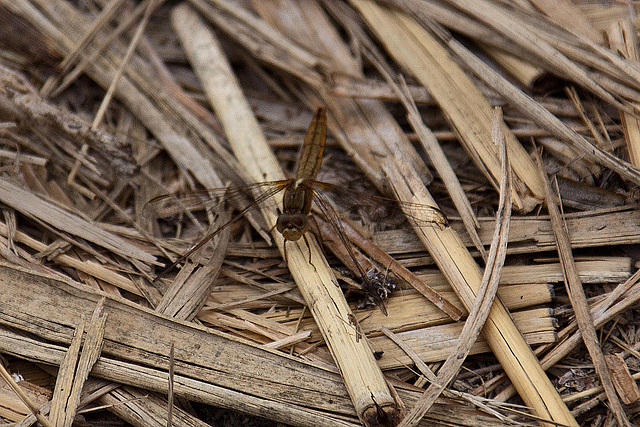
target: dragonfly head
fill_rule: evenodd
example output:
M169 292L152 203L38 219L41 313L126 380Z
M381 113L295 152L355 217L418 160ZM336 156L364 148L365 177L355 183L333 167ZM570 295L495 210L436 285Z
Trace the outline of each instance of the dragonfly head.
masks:
M296 241L300 239L306 231L308 219L306 214L301 213L294 214L280 214L276 223L276 228L283 236L285 240Z

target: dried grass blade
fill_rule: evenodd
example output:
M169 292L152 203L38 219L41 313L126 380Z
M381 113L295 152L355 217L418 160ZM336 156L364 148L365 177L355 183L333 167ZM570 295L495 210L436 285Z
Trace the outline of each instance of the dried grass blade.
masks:
M230 237L231 227L226 227L215 239L213 243L214 247L212 258L205 265L201 267L185 282L175 280L171 287L165 293L162 299L156 308L157 311L168 316L183 320L192 320L204 305L210 293L211 286L219 274L226 252L227 245ZM215 231L221 224L225 224L230 218L229 213L222 213L209 229L208 233Z
M461 217L469 236L485 261L488 255L479 237L477 230L480 226L469 201L443 151L432 132L424 124L415 104L412 99L404 80L402 82L402 94L400 98L407 111L407 117L412 127L416 133L425 151L431 160L433 165L444 184L457 210Z
M424 393L414 407L398 426L416 426L460 369L489 316L492 305L497 293L501 271L505 261L511 211L511 169L508 158L504 136L502 131L503 123L501 109L495 108L492 117L492 139L499 147L502 166L501 171L499 206L496 216L496 224L482 283L457 344L454 350L441 367L435 380Z
M81 57L84 48L95 38L99 35L99 31L109 24L116 12L124 5L124 1L120 0L115 0L110 2L101 10L99 14L93 22L91 28L85 34L78 45L60 62L59 66L62 70L63 73L67 72L69 66L75 62L77 58Z
M166 404L166 400L155 394L149 393L145 391L126 386L121 386L117 389L100 397L99 403L108 408L113 413L125 422L135 426L141 426L145 427L150 426L158 427L167 425L168 415ZM196 416L176 406L173 411L172 422L173 427L208 427L211 425L203 421Z
M104 305L105 299L103 298L98 303L88 324L86 336L83 345L82 353L78 362L78 365L74 374L74 379L71 392L66 402L65 415L63 426L70 427L73 423L80 402L82 390L91 370L98 359L102 348L107 315L104 311Z
M22 73L0 66L0 106L4 115L25 122L38 133L48 135L52 138L62 137L71 141L81 141L91 147L93 151L90 161L85 159L82 163L88 170L90 179L101 185L108 185L113 179L114 173L123 176L132 176L137 168L129 152L128 143L118 136L101 129L92 129L89 123L83 118L42 98Z
M462 59L473 72L488 85L499 93L522 113L540 126L548 130L562 140L570 142L572 146L587 158L613 170L626 179L640 185L640 170L627 162L611 154L600 149L589 142L583 137L566 125L546 109L507 80L477 57L442 28L431 28L444 40L449 48Z
M374 2L358 0L351 2L359 9L394 59L417 78L429 91L461 137L461 141L476 165L487 177L495 188L499 179L500 169L498 151L491 139L491 107L489 103L473 82L455 62L441 44L412 18L403 13L378 6L373 7ZM516 207L526 211L531 210L543 196L544 189L535 171L535 166L528 154L509 130L505 135L515 175L513 200Z
M311 337L311 330L302 331L297 333L268 343L264 345L264 347L277 349L287 347L304 341Z
M271 351L230 338L218 332L168 318L140 307L123 299L106 296L105 308L108 314L103 354L92 372L95 376L165 393L167 389L166 369L170 343L175 343L176 352L175 377L175 392L177 396L197 396L196 400L227 406L242 402L236 409L252 410L255 403L265 411L268 407L267 402L279 407L278 411L307 404L316 410L355 414L340 377L323 369ZM19 329L33 332L49 341L69 343L80 317L92 313L91 305L98 303L106 295L82 285L3 264L0 268L0 288L14 297L1 300L0 323L7 325L9 313L13 316L13 325ZM10 339L5 336L0 340L4 352L9 349L17 350L24 357L50 364L60 364L66 348L47 343L39 343L37 354L32 354L31 339L17 333L15 338ZM321 397L330 397L334 403L329 403ZM54 303L65 298L64 306ZM240 383L241 390L233 393L230 388L237 389ZM313 418L307 418L308 423L313 423Z
M512 76L518 80L522 84L527 87L533 87L538 80L545 75L545 71L537 66L533 65L520 57L493 47L486 45L481 45L484 51L494 59L499 64Z
M416 367L429 382L433 383L437 382L437 378L435 374L423 360L417 352L397 335L385 326L381 326L381 332L399 347L409 356L416 366ZM416 405L419 405L422 399L422 395Z
M612 95L590 78L586 71L569 59L530 29L529 25L524 25L517 14L507 12L499 4L483 0L446 0L451 4L490 26L510 40L528 50L535 52L536 56L563 75L568 76L579 84L589 89L600 98L622 110L628 110L628 108L616 100Z
M609 405L614 414L619 425L626 426L630 424L614 387L610 372L600 345L585 293L573 258L569 237L558 207L558 201L549 184L540 155L536 154L540 173L546 184L547 191L546 202L557 243L557 249L563 269L567 291L572 306L586 347L592 360L594 366L604 388L609 401Z
M356 339L358 335L349 322L351 311L320 249L314 239L310 239L310 247L301 242L287 244L287 260L290 270L319 326L337 364L340 368L358 414L368 423L378 418L378 411L394 412L395 403L366 339ZM270 149L225 57L212 33L202 22L193 10L184 5L176 8L172 15L174 26L216 112L222 123L230 143L239 159L256 182L284 179L284 175ZM275 224L276 217L274 209L264 208L263 213L268 224ZM284 253L284 242L280 233L274 233L274 239ZM281 204L281 194L275 197L276 203ZM314 265L309 263L309 253Z
M486 251L478 235L477 229L480 225L454 171L434 135L425 125L419 113L413 96L404 79L400 75L400 85L396 84L390 73L390 68L378 50L373 46L373 42L363 34L357 34L365 48L365 54L369 55L369 59L382 75L405 108L409 122L416 133L426 153L444 184L462 219L466 229L474 244L486 261L487 255ZM334 14L340 13L335 4L330 3L335 9Z
M131 258L148 263L156 263L156 258L114 234L106 231L78 216L42 199L36 195L11 183L5 179L0 179L0 200L28 217L40 219L55 228L87 240L105 248L125 258Z
M119 81L123 74L127 65L137 46L143 34L152 12L156 6L157 0L146 0L147 4L146 5L144 14L124 56L110 84L91 125L92 130L95 130L99 125L102 120L107 108L109 105L113 96Z
M423 361L430 363L441 362L447 359L455 348L464 326L464 322L459 322L421 328L408 331L396 332L399 338L410 344ZM513 320L527 343L532 346L546 344L554 344L557 340L555 329L555 319L549 309L532 309L513 313ZM380 366L385 370L402 368L413 362L403 351L392 345L385 339L379 336L373 336L369 338L374 350L384 352L379 362ZM478 354L490 352L491 350L486 339L481 336L474 342L469 354ZM361 322L362 328L366 334L366 326L371 327L368 317ZM376 325L375 330L380 329L380 325Z
M76 49L82 48L84 52L81 58L71 70L75 58L67 55L61 64L62 69L59 76L51 77L43 86L40 93L47 98L53 98L58 96L77 80L80 75L102 54L104 53L106 48L117 42L118 38L134 24L143 14L148 6L142 1L125 19L118 23L118 27L111 31L109 31L107 36L92 40L88 40L92 43L85 46L80 46ZM92 23L91 31L87 31L88 36L93 31L96 23ZM69 58L74 59L66 65L65 64ZM81 52L79 51L70 53L74 55ZM159 7L158 3L155 8Z
M169 356L168 388L168 392L167 407L168 405L166 423L167 427L172 427L174 410L174 397L175 399L174 390L174 369L175 359L174 355L175 347L173 343L172 343Z
M569 0L532 0L531 2L535 7L543 12L547 15L560 26L571 29L575 32L589 38L595 43L604 44L604 37L591 23L578 7Z
M593 122L588 116L583 103L580 99L580 97L575 87L565 87L565 92L573 104L580 118L586 126L594 141L596 146L606 151L614 151L612 150L606 150L613 147L606 147L603 136L599 132Z
M104 311L104 297L98 303L86 327L87 333L81 354L80 347L84 337L85 321L81 322L75 333L74 338L62 364L57 379L53 397L50 418L56 426L70 427L73 423L80 399L83 386L93 366L99 357L102 346L106 321L106 315Z
M614 23L607 33L609 42L611 48L618 52L624 57L636 61L640 59L638 48L638 40L637 33L630 20L625 20ZM621 112L620 115L625 140L631 163L638 168L640 168L640 120L637 115L626 112ZM634 108L638 110L639 106L636 104Z

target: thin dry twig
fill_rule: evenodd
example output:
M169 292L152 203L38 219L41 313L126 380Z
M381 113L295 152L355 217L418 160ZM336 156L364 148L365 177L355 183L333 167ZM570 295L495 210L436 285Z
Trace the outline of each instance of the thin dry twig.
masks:
M483 329L483 333L494 353L504 367L523 399L539 417L572 425L576 424L575 420L564 403L553 385L540 366L538 361L515 326L507 310L500 301L496 301L492 307L490 318ZM465 306L469 309L473 306L477 291L481 285L481 271L464 247L456 233L449 227L441 229L418 227L415 230L436 260ZM385 165L382 166L394 184L394 189L401 200L414 200L420 203L433 203L432 198L421 183L416 183L400 176L408 167L401 165ZM364 0L351 0L358 3L358 8L376 28L389 26L389 20L398 19L395 15L380 8L375 3ZM404 43L397 33L385 30L385 38L393 39L396 44ZM410 24L415 29L417 24Z
M315 319L319 326L337 364L343 374L358 414L365 423L372 423L380 416L391 416L395 410L395 404L380 369L376 363L371 348L366 339L358 339L358 335L352 330L349 320L353 315L341 292L315 239L304 239L305 243L289 242L286 253L288 266ZM195 13L193 9L183 5L176 8L173 13L173 23L180 36L187 53L223 126L230 142L241 163L256 182L283 180L284 176L259 127L227 61L215 37ZM264 203L261 208L267 224L276 224L276 213ZM274 232L274 238L284 256L285 252L285 242L282 235ZM277 194L273 197L278 205L282 205L282 194ZM193 36L197 29L198 37Z
M107 316L104 310L105 298L102 298L96 306L86 327L86 337L83 341L84 321L76 332L74 338L60 370L56 383L51 409L50 418L54 425L68 427L72 425L79 406L82 390L91 370L98 359L103 345L104 332ZM83 351L80 353L81 342Z
M542 164L539 152L536 156L540 173L546 183L547 192L546 197L546 203L551 219L557 243L558 252L565 278L565 285L585 344L590 355L596 371L604 387L612 410L620 427L630 425L615 389L609 369L601 349L585 293L576 268L571 249L569 238L558 207L558 202L552 191Z
M507 240L511 210L511 171L506 148L506 143L502 131L503 123L501 109L495 108L492 117L492 138L499 147L502 166L501 171L499 208L497 213L496 226L481 286L477 293L476 299L467 319L455 349L443 364L436 378L422 396L416 405L402 421L399 426L416 426L449 383L459 371L473 344L476 340L489 316L492 304L497 294L499 279L506 255Z
M33 384L44 379L31 371L34 361L63 383L66 369L56 373L83 315L107 293L105 344L77 404L75 395L53 414L64 425L81 406L99 397L102 406L83 412L88 417L105 408L133 425L204 425L203 421L169 404L166 372L170 357L169 341L175 343L174 397L247 412L296 425L355 425L359 419L324 339L275 247L259 210L243 212L249 197L236 197L228 204L242 214L227 231L231 236L222 273L214 282L207 274L218 267L187 263L167 291L167 279L149 284L156 257L173 258L214 220L211 210L179 211L176 219L148 217L142 206L159 194L230 185L235 190L263 176L250 177L228 149L219 118L211 110L166 18L173 4L147 0L128 6L117 0L80 6L64 0L0 0L3 43L0 59L0 167L6 184L0 229L0 256L23 268L0 267L0 304L0 350L10 356L8 369L22 371L33 404L28 410L10 391L1 402L6 418L26 426L49 413L48 392ZM517 138L534 138L546 148L546 170L554 171L566 216L566 227L581 283L590 286L589 310L595 329L613 320L603 336L622 352L608 357L621 398L637 399L633 366L621 358L638 355L631 321L621 322L640 298L640 286L633 256L603 257L588 249L640 244L640 213L634 206L640 173L624 161L626 147L634 160L640 92L635 22L627 18L634 5L582 3L575 9L601 33L608 31L611 50L593 41L589 27L557 24L565 16L545 15L521 2L375 0L396 9L377 24L383 29L399 17L405 38L395 31L374 43L375 31L365 31L371 17L343 0L287 0L276 3L190 0L217 30L262 130L282 165L289 165L310 119L310 109L327 106L330 131L321 179L371 191L360 175L365 174L381 193L440 207L450 219L417 230L434 256L428 255L418 237L388 221L371 236L362 226L352 252L342 253L346 266L354 254L366 269L375 265L407 281L436 302L448 299L453 319L464 309L447 280L452 282L471 310L483 275L475 262L491 242L498 205L499 151L492 143L493 176L463 153L448 113L467 106L466 91L458 91L445 109L438 106L449 94L432 94L407 76L410 95L375 77L374 64L390 79L408 64L395 58L409 45L432 42L428 49L407 59L414 67L427 53L448 66L441 77L469 83L491 105L503 105L505 121ZM565 356L572 350L581 357L582 327L566 302L561 264L546 257L558 245L547 215L512 217L507 252L513 265L502 268L498 317L493 308L482 334L467 351L473 355L494 350L500 363L468 356L455 383L491 398L478 398L441 387L445 401L435 402L421 424L504 425L508 413L521 418L527 408L498 403L515 395L503 367L529 405L542 394L555 404L558 391L580 421L589 422L594 416L615 418L603 386L575 392L573 377L589 371ZM416 387L436 378L425 365L444 361L462 340L465 323L455 323L401 280L385 301L388 316L361 306L350 289L345 293L353 314L333 320L359 344L369 343L378 358L370 365L394 376L390 395L400 412L415 405L420 393L403 385L417 377ZM454 175L430 175L438 161L423 162L425 151L441 148L445 166L454 169L462 204L447 194ZM99 130L82 117L94 117L104 93L96 85L113 91L119 102L111 104ZM523 389L526 382L549 384L526 344L536 347L542 368L561 374L555 387ZM146 8L149 26L134 51L127 31L139 22ZM556 75L583 89L573 106ZM532 195L515 174L513 197ZM178 318L193 320L197 327L135 305L149 305ZM395 38L401 41L386 57L379 48ZM411 145L427 132L430 145L416 149ZM380 275L380 296L394 286ZM519 82L520 92L505 83L504 75ZM460 221L454 210L478 214ZM481 123L484 141L489 143L487 119ZM53 279L49 275L82 281L82 285ZM458 368L446 361L440 376ZM407 123L401 102L413 111ZM327 277L327 282L339 297L342 291ZM118 64L128 63L118 80ZM465 34L464 49L458 44L459 34ZM547 95L527 98L542 88ZM421 132L407 133L413 122ZM567 325L557 332L557 318ZM342 233L351 239L349 223ZM529 183L540 177L535 168Z

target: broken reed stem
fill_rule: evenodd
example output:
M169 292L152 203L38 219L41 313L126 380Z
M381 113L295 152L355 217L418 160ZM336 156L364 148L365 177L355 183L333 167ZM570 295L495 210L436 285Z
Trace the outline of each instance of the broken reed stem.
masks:
M558 202L549 184L539 152L536 151L536 158L540 174L546 185L546 202L557 244L557 250L563 269L567 291L584 342L591 358L595 369L605 390L611 408L619 425L624 426L630 425L614 387L612 379L598 339L594 323L579 275L572 254L570 240L558 207Z
M625 19L620 21L614 22L611 27L607 32L610 47L624 57L637 62L640 58L638 50L638 38L637 33L633 25L629 20ZM620 115L624 137L627 147L631 164L640 169L640 120L637 115L622 111ZM637 103L633 105L637 112L639 108Z
M211 292L211 288L221 270L230 237L231 227L227 227L205 247L213 247L211 258L198 268L194 274L190 275L184 283L176 278L163 296L161 302L155 307L156 311L165 315L183 320L192 321L204 305ZM230 212L220 212L218 217L207 230L207 234L214 232L223 224L227 223L231 217ZM202 248L193 255L202 257Z
M126 53L110 84L91 125L92 130L98 128L114 94L119 81L126 68L129 61L136 48L138 43L142 36L148 22L157 0L147 0L147 6L143 18L139 24L135 34L130 43Z
M370 346L365 337L361 338L350 322L351 311L315 239L311 238L308 246L302 242L287 242L287 260L290 270L314 317L342 374L358 416L368 423L376 419L380 410L390 416L395 410L395 404L381 371L376 362ZM184 4L173 9L172 21L193 67L199 78L237 156L255 182L281 180L285 177L265 139L256 120L218 43L210 29L206 27L192 9ZM261 206L267 224L276 224L276 214L272 207ZM274 239L284 254L284 239L279 233L274 233ZM283 199L277 195L273 198L279 205ZM309 264L309 254L314 264Z
M42 425L46 427L55 427L40 411L38 407L26 394L22 389L15 381L11 375L6 369L2 363L0 363L0 375L4 379L14 392L18 395L20 399Z
M368 3L358 0L352 2L368 21L394 59L420 81L432 95L455 129L460 135L460 140L478 168L487 176L493 186L497 187L500 175L500 163L497 149L491 140L491 105L473 82L453 60L441 43L412 18L401 12L378 6L377 8L366 7ZM530 211L537 204L545 192L536 172L535 166L524 148L510 131L506 131L505 135L514 173L513 200L516 207L521 210Z
M489 345L527 405L541 418L573 426L578 425L546 374L542 369L537 359L515 325L509 313L499 299L493 304L489 318L483 329L483 334ZM413 227L468 310L472 307L482 280L482 273L455 231L450 226L442 228L435 227ZM417 23L413 23L404 15L402 24L394 21L400 19L399 15L368 0L352 0L375 31L382 30L379 34L385 44L388 40L393 40L393 47L387 45L392 54L397 50L403 50L407 38L389 28L403 28L403 24L422 32L416 28ZM382 166L397 194L399 199L417 203L435 205L434 201L422 182L407 178L407 166L401 162L394 164L383 164ZM407 35L410 39L414 35Z
M169 357L168 388L168 393L167 406L168 406L166 422L167 427L172 427L173 423L174 401L175 396L174 395L174 371L175 359L174 355L175 349L175 345L173 342L171 345Z
M86 326L86 336L83 340L85 321L81 321L80 325L76 330L74 337L57 376L50 417L56 426L65 427L71 427L78 409L82 390L92 368L98 359L102 348L107 314L104 312L105 296L98 302L89 321ZM82 343L82 352L79 351Z
M423 394L414 407L398 426L407 427L417 425L443 391L458 373L489 316L492 304L497 294L500 276L505 261L511 211L511 169L508 159L505 140L502 132L503 124L501 109L495 108L492 115L492 140L499 146L501 169L499 207L496 216L496 225L480 289L478 291L477 296L455 348L439 370L437 377Z

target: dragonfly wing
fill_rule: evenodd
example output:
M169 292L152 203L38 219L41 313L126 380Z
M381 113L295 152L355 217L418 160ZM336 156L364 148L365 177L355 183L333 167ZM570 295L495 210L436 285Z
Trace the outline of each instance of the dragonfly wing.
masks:
M357 191L346 189L334 184L318 181L313 181L314 187L321 192L329 192L339 205L343 206L349 211L355 210L371 222L383 224L398 223L400 218L404 218L419 226L437 226L444 228L449 225L446 215L439 208L430 205L415 203L377 196Z
M252 202L241 210L229 220L214 231L207 235L192 247L158 275L155 280L157 280L175 268L179 264L185 261L195 252L200 249L227 227L241 218L250 210L258 206L262 203L268 200L276 194L283 190L286 186L271 185L267 186L263 186L265 190ZM268 183L273 184L274 182Z
M323 217L331 226L347 251L352 262L356 267L362 283L362 290L372 299L374 303L386 317L387 314L386 305L376 285L371 279L370 273L365 272L356 255L356 250L348 237L346 232L343 227L341 218L326 195L321 192L314 192L314 200Z
M156 197L148 202L145 206L143 211L145 216L153 216L164 218L188 211L207 210L215 209L223 203L234 207L240 209L250 204L252 200L260 198L262 194L270 194L273 188L283 189L287 181L270 181L251 185L224 187L163 195Z

